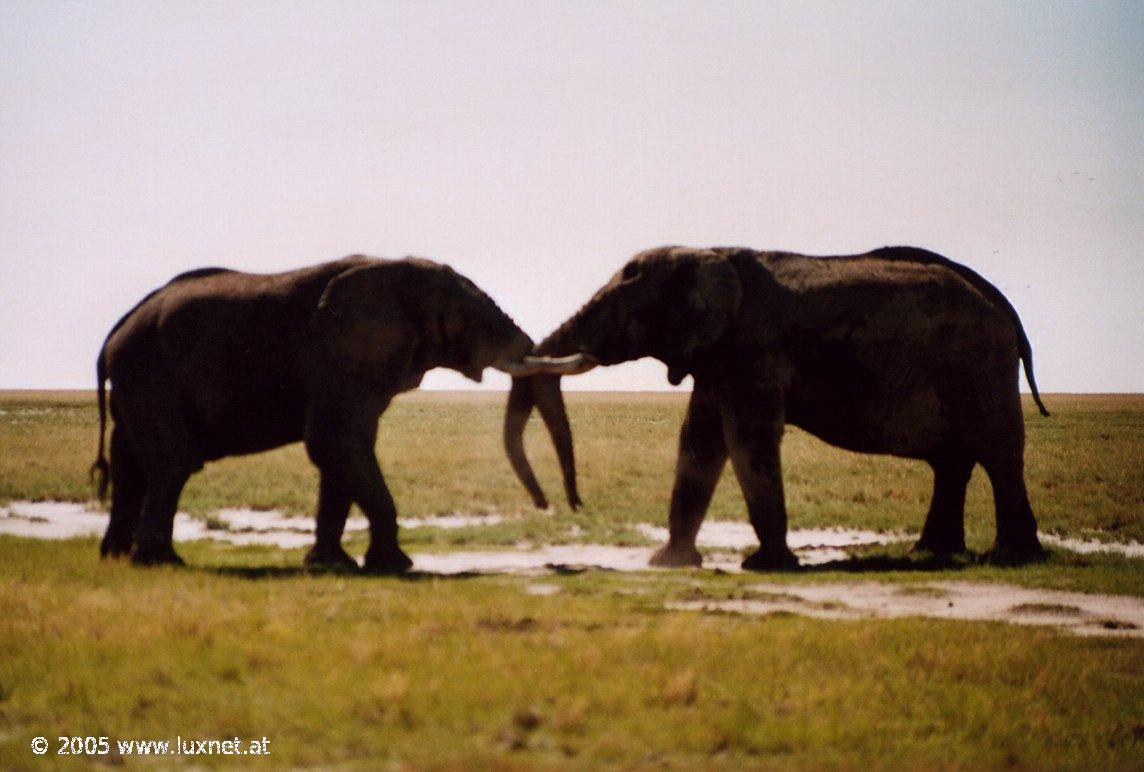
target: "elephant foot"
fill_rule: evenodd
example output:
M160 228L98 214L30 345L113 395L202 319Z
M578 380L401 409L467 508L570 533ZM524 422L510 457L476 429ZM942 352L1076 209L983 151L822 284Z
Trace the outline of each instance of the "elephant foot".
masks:
M176 553L171 544L149 545L137 544L131 555L131 560L134 565L141 566L184 566L186 562Z
M377 575L396 575L408 571L414 563L397 545L383 550L370 549L365 556L363 569L365 573Z
M649 566L665 568L702 567L702 556L693 543L678 543L670 541L654 553L649 561Z
M945 555L964 554L967 550L964 539L943 539L929 538L923 535L910 549L910 553L928 553L936 555Z
M997 543L983 556L986 563L990 565L1015 567L1047 559L1048 554L1034 536L1031 541L1012 544Z
M129 537L126 539L118 539L105 536L100 545L100 557L114 559L130 557L134 540Z
M779 549L767 549L761 548L745 558L741 565L744 570L753 571L774 571L791 570L799 568L799 559L784 545Z
M303 562L304 566L309 569L339 571L357 571L359 567L356 561L344 551L340 545L328 546L320 546L316 544L306 553Z

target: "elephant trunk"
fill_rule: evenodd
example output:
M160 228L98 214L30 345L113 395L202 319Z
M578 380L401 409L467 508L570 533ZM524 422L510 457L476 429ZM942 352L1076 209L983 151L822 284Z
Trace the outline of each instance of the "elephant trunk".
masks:
M576 511L582 504L577 487L572 434L560 387L561 375L538 374L513 378L506 409L503 437L505 450L516 475L529 493L536 508L547 508L548 501L535 476L524 450L523 434L534 406L538 407L555 449L560 464L565 492L570 507Z
M540 356L557 357L576 354L580 351L579 338L581 337L583 322L591 303L588 303L563 323L536 346L535 353Z
M570 507L576 511L582 504L577 488L572 434L560 386L562 375L583 372L594 367L594 361L587 357L572 353L577 350L571 344L570 320L536 347L536 356L525 358L525 362L538 368L528 374L514 375L506 409L503 438L506 452L514 471L538 508L547 508L548 502L536 479L524 450L523 434L534 406L538 408L553 443L560 464L565 492ZM573 354L562 358L553 358L562 354Z
M539 412L552 440L560 464L564 489L569 506L574 510L579 509L582 504L577 488L575 463L572 434L561 389L561 375L544 375L533 376L533 392Z
M514 376L507 403L503 433L503 440L506 453L515 473L528 492L537 508L546 509L548 504L545 494L539 485L524 451L523 434L535 403L533 388L533 377Z

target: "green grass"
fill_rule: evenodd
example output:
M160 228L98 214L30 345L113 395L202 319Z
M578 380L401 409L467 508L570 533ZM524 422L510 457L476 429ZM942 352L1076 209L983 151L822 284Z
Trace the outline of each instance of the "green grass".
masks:
M1144 730L1144 641L1076 638L1043 628L922 619L829 621L782 614L754 617L664 609L664 602L691 597L742 597L759 578L708 571L386 579L302 573L301 552L200 542L178 545L191 568L146 570L96 560L96 539L48 543L0 536L0 769L57 763L55 735L105 735L115 739L269 737L272 764L500 768L627 766L712 767L919 767L1139 768ZM504 395L422 394L403 396L383 419L378 452L403 516L496 511L506 518L497 526L403 531L403 544L412 551L553 542L647 543L633 525L665 522L683 395L568 394L586 509L533 512L499 449ZM1143 398L1048 396L1052 419L1028 413L1027 479L1041 527L1054 533L1119 540L1144 538ZM920 463L840 452L794 429L784 442L785 476L792 527L834 526L917 531L929 499L929 473ZM91 393L9 393L0 395L0 499L91 499L86 476L97 438ZM1014 570L960 562L940 570L894 547L873 549L844 567L765 576L767 582L889 581L910 584L959 579L1144 596L1142 560L1054 551L1047 562ZM272 507L303 515L312 511L317 479L299 446L213 464L189 483L181 507L205 518L223 506ZM968 524L972 547L987 547L992 531L992 497L979 469L970 488ZM540 426L527 434L533 464L554 501L560 492L556 462ZM743 503L729 471L717 490L711 517L742 520ZM234 766L226 757L167 758L161 762ZM49 756L33 757L28 744L38 734L53 740ZM553 596L528 594L536 582L559 587Z
M512 474L500 445L503 394L420 393L401 396L381 420L378 456L403 517L452 512L499 512L513 516L511 530L486 534L491 543L511 543L520 537L546 541L639 539L630 529L636 522L664 524L671 486L678 431L687 400L683 394L567 394L586 509L573 515L563 505L555 457L536 416L525 437L539 479L558 508L558 517L538 516ZM1048 396L1051 419L1027 410L1027 482L1042 531L1115 540L1144 539L1144 396ZM838 450L792 427L784 439L784 482L792 527L829 526L918 531L929 500L932 475L923 463ZM88 393L9 392L0 396L0 501L19 499L90 500L92 493L87 478L96 443L94 396ZM317 476L299 444L271 452L212 463L188 484L180 504L187 512L204 516L223 507L245 505L307 515L314 510ZM978 467L969 488L966 525L973 547L988 547L993 529L992 497L984 473ZM712 519L744 519L743 502L732 474L726 471L708 513Z
M194 569L145 571L92 559L93 542L42 543L0 537L0 767L34 764L27 744L34 735L70 734L133 738L268 736L274 765L403 762L415 767L657 765L675 766L924 766L1133 767L1139 763L1144 657L1139 641L1073 638L1042 629L924 620L829 622L781 614L757 618L662 610L661 600L695 581L690 574L668 574L637 583L599 572L543 579L562 590L555 596L530 596L521 577L386 579L305 575L274 557L196 543L184 549ZM227 765L226 758L198 758L193 761Z

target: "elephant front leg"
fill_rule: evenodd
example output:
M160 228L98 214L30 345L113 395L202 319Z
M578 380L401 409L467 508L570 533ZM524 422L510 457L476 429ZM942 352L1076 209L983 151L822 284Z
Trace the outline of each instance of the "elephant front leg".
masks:
M364 465L364 479L361 494L356 499L369 520L370 542L364 560L363 568L367 573L384 574L400 574L412 567L413 561L400 549L397 538L398 527L396 507L372 451Z
M650 565L660 567L701 566L702 559L695 542L715 488L726 462L727 452L719 406L713 394L697 385L692 394L687 414L681 429L675 479L669 513L669 541L652 556Z
M784 424L784 416L781 397L777 394L741 396L727 401L723 412L724 432L732 464L746 502L751 523L760 542L760 548L742 562L743 569L760 571L798 568L798 559L787 546L787 522L781 472L780 447Z
M303 560L307 566L322 568L346 568L357 569L358 565L342 548L341 541L352 502L352 498L347 487L332 474L323 473L320 478L315 543Z
M369 521L370 543L366 553L363 568L370 573L395 574L404 572L412 566L412 560L398 547L396 507L374 455L377 421L376 414L360 411L357 415L314 409L308 423L306 441L307 452L322 474L315 550L322 550L322 557L344 555L340 546L340 539L349 505L347 496L358 503Z

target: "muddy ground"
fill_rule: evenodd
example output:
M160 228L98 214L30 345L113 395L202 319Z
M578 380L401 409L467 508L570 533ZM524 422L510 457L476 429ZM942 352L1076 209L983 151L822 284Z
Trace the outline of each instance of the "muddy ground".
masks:
M1014 624L1050 626L1082 635L1144 636L1144 599L1127 596L1091 594L1027 588L1006 584L961 582L931 582L909 585L861 580L812 584L758 583L732 598L710 597L698 586L693 597L667 604L673 609L744 614L794 613L818 618L841 619L912 617L1002 621ZM591 544L519 545L516 549L412 553L415 571L438 574L487 573L542 576L569 570L654 571L647 562L654 548ZM263 545L291 549L308 546L313 540L313 519L251 509L225 509L204 521L179 512L175 525L176 542L209 539L240 545ZM0 533L38 539L60 539L100 535L106 527L108 514L69 502L14 502L0 509ZM839 529L791 530L788 541L803 565L820 565L847 558L853 548L912 540L912 534ZM697 541L705 552L705 568L738 573L742 551L758 544L750 524L742 522L710 521L704 524ZM399 520L401 528L494 526L504 521L499 515L453 515ZM1046 543L1077 552L1109 551L1132 557L1144 557L1144 545L1134 542L1116 544L1043 536ZM643 524L637 528L654 542L666 540L666 528ZM533 595L558 594L558 586L535 582L524 589ZM359 517L350 519L346 530L366 530L366 521Z

